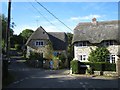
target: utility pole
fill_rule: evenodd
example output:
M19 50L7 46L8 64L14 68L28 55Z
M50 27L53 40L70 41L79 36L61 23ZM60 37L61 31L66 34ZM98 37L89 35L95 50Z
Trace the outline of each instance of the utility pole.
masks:
M3 71L2 76L3 76L2 79L3 81L7 76L8 78L8 67L9 53L10 39L10 21L11 7L11 0L8 0L8 17L6 31L6 38L5 42L6 40L5 45L5 52L6 56L3 60L2 65L2 73Z
M11 0L8 0L8 19L7 23L6 36L6 54L8 60L9 58L9 54L10 42L10 24L11 12Z

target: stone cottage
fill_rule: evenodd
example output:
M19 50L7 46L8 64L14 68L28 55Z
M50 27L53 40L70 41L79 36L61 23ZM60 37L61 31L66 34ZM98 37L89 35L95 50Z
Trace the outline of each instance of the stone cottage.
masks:
M46 51L48 50L47 49L46 47L49 43L50 42L52 46L53 50L53 54L55 55L59 54L64 53L64 54L67 58L66 52L67 54L66 49L67 51L67 37L66 33L62 32L47 32L43 29L44 28L40 26L29 38L26 43L27 49L27 57L29 57L31 51L37 52L42 54L44 59L45 57L45 53L50 53Z
M74 46L74 58L75 60L79 60L81 62L88 62L88 57L91 51L91 50L95 50L98 46L107 46L108 51L109 49L110 55L108 57L107 61L111 63L116 63L116 60L117 62L119 55L120 57L120 31L118 27L119 25L118 26L118 22L117 20L113 21L106 21L98 22L95 17L94 19L93 17L92 22L86 22L80 23L75 27L74 32L73 38L72 42Z

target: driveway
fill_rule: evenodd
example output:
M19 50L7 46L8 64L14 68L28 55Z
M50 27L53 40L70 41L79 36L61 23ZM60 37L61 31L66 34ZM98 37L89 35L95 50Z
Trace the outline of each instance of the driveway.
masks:
M5 88L85 88L87 90L88 88L106 88L106 90L109 88L109 89L110 90L110 88L118 88L119 85L118 84L120 80L116 79L108 78L101 78L81 76L77 76L71 75L69 74L69 70L66 69L62 70L46 70L38 68L30 68L25 65L25 63L21 62L19 62L15 61L11 63L9 67L9 72L11 72L16 78L16 80L7 87ZM95 90L97 89L93 89Z

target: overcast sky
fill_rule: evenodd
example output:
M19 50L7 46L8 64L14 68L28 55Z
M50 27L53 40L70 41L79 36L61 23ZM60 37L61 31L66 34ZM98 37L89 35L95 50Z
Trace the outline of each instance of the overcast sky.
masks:
M66 27L57 20L50 14L37 3L35 2L31 2L31 5L28 1L30 0L25 1L27 2L12 2L11 17L11 22L15 22L16 26L14 29L14 34L18 34L23 31L21 30L28 29L33 29L34 31L40 26L41 26L48 32L72 32L72 31L78 23L83 22L91 22L91 19L94 17L96 17L98 21L104 21L117 20L118 18L118 2L39 2L45 7L58 18L68 26L71 30ZM7 6L8 6L7 2L2 2L2 14L5 14L7 17ZM36 7L37 9L37 10L35 9ZM32 7L34 6L35 8Z

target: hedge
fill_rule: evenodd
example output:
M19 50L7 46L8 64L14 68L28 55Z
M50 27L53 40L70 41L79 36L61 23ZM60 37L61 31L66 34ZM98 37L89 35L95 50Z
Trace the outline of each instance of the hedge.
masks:
M75 74L79 74L80 72L80 61L76 60L72 60L70 63L72 69L72 73Z
M95 63L89 62L80 62L82 66L83 65L90 65L91 68L95 71L116 71L116 64L104 62L93 62Z

